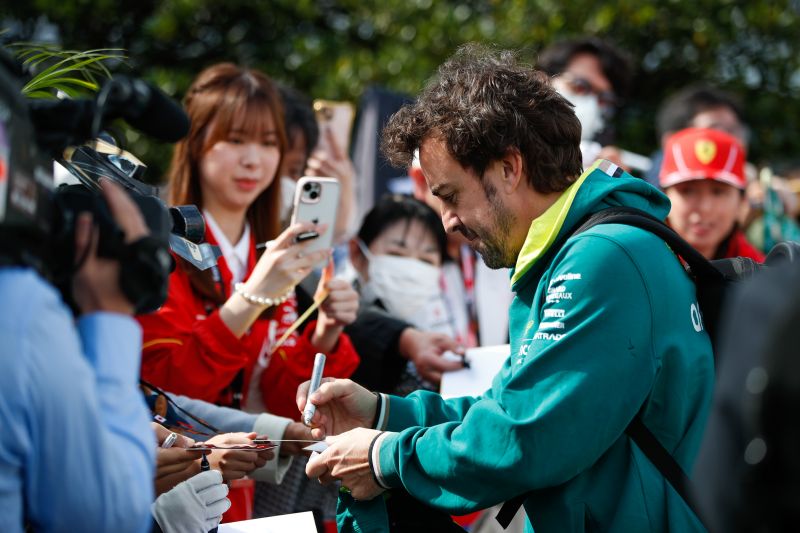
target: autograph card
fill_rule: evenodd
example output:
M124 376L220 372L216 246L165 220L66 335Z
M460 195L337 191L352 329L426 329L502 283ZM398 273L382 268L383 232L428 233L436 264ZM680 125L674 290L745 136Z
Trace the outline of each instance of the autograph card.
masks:
M186 449L192 451L213 450L245 450L258 452L272 449L278 446L272 443L266 444L241 444L219 445L200 443Z
M325 451L328 447L327 443L323 441L320 441L308 446L303 448L304 451L308 451L320 453Z

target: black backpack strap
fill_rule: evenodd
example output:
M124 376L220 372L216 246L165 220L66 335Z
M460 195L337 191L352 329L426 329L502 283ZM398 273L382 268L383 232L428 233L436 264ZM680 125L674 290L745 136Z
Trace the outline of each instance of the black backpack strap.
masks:
M738 273L722 271L720 267L728 267L737 268L738 263L722 262L718 266L706 259L665 223L640 210L626 207L616 207L601 211L590 216L572 235L578 234L598 224L609 223L626 224L646 230L659 237L667 243L673 251L687 263L689 272L695 279L696 284L700 279L704 283L722 283L725 279ZM700 520L701 515L695 505L690 493L691 481L681 466L643 422L639 412L624 431L636 444Z
M510 523L529 494L528 493L524 493L504 502L504 503L495 518L499 524L503 529L507 529Z
M671 249L687 263L689 274L693 277L697 286L722 284L726 278L726 274L696 250L673 230L662 221L641 210L622 206L605 209L589 215L579 222L571 233L562 239L562 243L571 237L586 231L599 224L624 224L646 230L664 240ZM644 424L639 412L624 430L680 496L700 521L700 515L690 495L691 481L679 464ZM495 518L505 530L530 493L524 493L505 502Z
M690 494L691 480L680 465L642 421L641 414L637 414L626 428L625 432L680 496L702 524L702 516ZM496 516L496 520L503 529L507 528L519 509L523 504L529 493L524 493L505 502Z
M661 238L685 263L687 272L694 281L699 305L703 318L703 324L709 335L713 347L717 342L717 328L722 312L728 284L750 277L761 266L751 259L743 257L731 258L709 261L673 230L663 222L642 211L626 207L614 207L596 213L587 218L572 235L582 232L598 224L615 223L633 226L647 231Z
M570 236L573 236L583 232L599 224L622 224L636 227L652 233L665 241L670 248L685 261L689 268L690 274L696 279L703 278L723 281L724 276L716 266L701 254L664 222L641 210L634 208L620 206L605 209L588 216Z
M629 225L649 231L666 242L674 252L685 261L698 289L704 284L722 283L728 277L739 275L733 271L727 272L719 267L737 269L738 262L721 261L718 265L708 260L673 230L663 222L645 212L630 207L615 207L598 212L590 216L572 235L578 234L598 224L616 223ZM691 481L681 466L643 422L641 413L637 413L625 431L699 519L701 516L690 494Z
M680 465L642 421L641 415L637 414L624 431L628 436L639 448L679 495L702 523L701 515L690 494L691 480ZM505 502L496 516L496 520L502 528L506 529L529 494L524 493Z
M644 424L640 413L637 414L626 428L625 432L681 497L698 519L702 522L701 515L695 504L690 492L691 480L677 461L664 447L653 433Z

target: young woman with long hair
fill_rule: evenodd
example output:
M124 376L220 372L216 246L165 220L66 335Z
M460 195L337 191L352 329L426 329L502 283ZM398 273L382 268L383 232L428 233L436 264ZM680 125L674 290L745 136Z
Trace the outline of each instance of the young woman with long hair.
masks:
M314 227L298 223L280 233L280 181L276 177L287 144L280 96L273 82L265 74L224 62L201 71L186 95L185 106L192 123L189 135L176 145L169 171L170 204L196 204L204 213L207 241L220 246L222 254L217 267L203 272L180 260L170 279L168 300L158 312L138 317L144 329L142 378L171 392L251 411L266 411L294 419L299 419L294 402L296 386L310 376L316 351L328 355L325 376L349 377L358 364L358 357L342 329L355 319L359 298L347 281L334 279L324 283L329 294L319 310L317 320L307 323L276 348L276 343L298 316L295 286L312 271L313 267L330 256L330 251L305 252L308 243L294 243L295 236ZM272 241L263 252L255 245ZM320 226L317 231L333 231Z

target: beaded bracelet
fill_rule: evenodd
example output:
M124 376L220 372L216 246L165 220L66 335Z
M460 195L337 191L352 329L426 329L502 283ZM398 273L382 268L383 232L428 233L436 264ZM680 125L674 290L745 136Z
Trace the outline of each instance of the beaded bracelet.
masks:
M290 298L294 288L289 288L287 292L283 296L276 298L263 297L247 293L244 289L244 284L240 282L234 285L234 291L240 295L245 301L253 305L264 306L270 307L280 305Z

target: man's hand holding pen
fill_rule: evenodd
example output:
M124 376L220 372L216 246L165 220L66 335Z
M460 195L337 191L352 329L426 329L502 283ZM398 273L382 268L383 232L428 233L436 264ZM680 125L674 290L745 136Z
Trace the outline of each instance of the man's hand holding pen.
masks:
M306 467L306 474L310 477L316 477L324 485L337 479L342 481L343 486L350 490L355 499L370 499L384 490L376 484L371 473L368 454L370 445L380 432L371 428L378 413L378 397L363 387L347 379L324 378L318 389L309 395L312 382L305 382L298 387L297 401L298 409L303 410L308 401L317 407L311 422L313 427L312 434L315 438L326 438L328 448L319 455L311 457Z
M316 391L309 395L310 381L305 382L299 386L296 399L298 408L302 413L308 400L317 407L311 420L312 436L316 439L322 439L330 435L336 435L358 427L371 427L375 419L378 402L377 396L363 387L348 379L322 378L321 384Z

